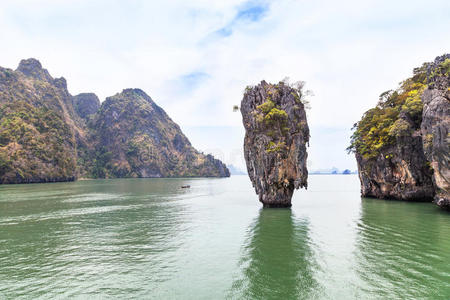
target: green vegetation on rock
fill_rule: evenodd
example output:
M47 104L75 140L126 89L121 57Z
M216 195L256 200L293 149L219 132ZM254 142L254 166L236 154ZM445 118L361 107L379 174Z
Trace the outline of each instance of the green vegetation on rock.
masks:
M354 125L354 132L351 139L351 144L347 150L351 152L355 152L366 158L376 157L386 147L394 144L398 138L405 134L411 133L420 127L423 107L421 96L427 87L427 68L428 64L424 64L422 67L414 69L414 75L401 83L400 87L394 91L390 90L381 94L378 105L374 108L367 111L359 122Z
M398 89L382 93L377 106L367 111L359 122L355 124L350 146L347 148L351 152L355 152L361 184L361 192L363 196L419 201L430 201L434 199L439 206L450 209L450 178L448 178L448 136L450 120L449 88L450 84L450 54L444 54L414 70L412 76L401 83Z
M76 169L74 138L70 128L58 114L45 107L36 108L22 101L0 105L0 182L6 183L15 182L41 182L42 175L47 169L48 175L44 181L51 181L70 180L74 178Z
M22 60L16 71L0 67L0 183L18 183L63 181L74 180L79 177L92 178L131 177L153 177L212 176L216 177L229 176L229 172L224 164L210 155L204 155L193 148L180 129L152 99L142 91L137 89L126 89L121 93L109 98L100 106L99 100L95 94L86 93L75 96L70 95L64 78L52 78L36 59Z
M263 114L268 114L275 106L274 102L269 98L262 104L258 106L257 107L258 110L262 111Z
M270 141L266 148L268 153L275 152L283 152L285 149L284 144L281 140L285 135L289 134L288 119L288 115L285 110L282 109L280 105L276 105L271 99L271 96L268 96L265 102L257 106L257 110L254 112L255 118L262 130L266 131L267 135L274 139L273 141ZM268 95L276 95L277 92L270 89L268 89Z
M279 142L275 143L272 141L270 141L266 149L266 152L270 153L275 152L281 152L286 150L286 146L285 142Z

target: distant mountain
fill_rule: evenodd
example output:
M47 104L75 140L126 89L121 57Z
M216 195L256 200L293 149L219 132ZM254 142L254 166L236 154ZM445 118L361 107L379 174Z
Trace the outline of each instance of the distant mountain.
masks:
M0 67L0 183L18 183L74 180L77 176L77 140L83 144L86 134L81 120L73 109L72 98L67 89L66 80L62 78L52 78L47 70L43 69L39 61L32 59L22 60L15 71Z
M231 175L247 175L247 172L244 171L235 166L230 164L231 165L227 165L227 167L229 170Z
M309 174L315 175L326 174L336 175L341 174L347 175L348 174L357 174L357 171L352 171L348 169L346 169L342 171L335 167L331 167L333 168L325 169L318 169L310 171Z
M95 94L87 93L73 96L68 92L66 80L62 78L52 78L36 59L21 60L17 71L0 67L0 183L19 183L69 181L82 177L107 178L116 177L167 177L204 176L223 177L231 175L224 164L210 155L204 155L193 148L189 141L180 129L152 99L142 91L137 89L127 89L101 103Z
M98 159L93 171L94 176L102 177L224 177L231 175L223 163L210 155L205 155L195 150L178 125L172 121L162 108L155 104L146 93L139 89L125 89L120 93L106 99L102 104L89 126L93 135L95 151L98 155Z

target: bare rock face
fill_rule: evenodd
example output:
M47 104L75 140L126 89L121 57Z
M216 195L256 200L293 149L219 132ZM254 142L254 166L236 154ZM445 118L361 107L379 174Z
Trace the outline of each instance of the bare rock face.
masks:
M43 68L41 64L38 60L33 58L28 58L30 59L22 59L16 71L21 73L26 76L32 78L36 80L40 80L48 82L53 82L54 80L46 69Z
M433 200L434 190L432 179L432 172L423 153L421 136L416 133L413 135L399 137L396 144L385 148L382 153L378 154L375 158L367 158L360 154L356 153L362 196L389 199L394 199L410 201L429 201Z
M82 118L87 120L88 118L97 112L100 107L100 101L98 97L93 93L82 93L72 97L74 108L79 116Z
M307 178L308 174L306 163L307 158L306 145L309 141L309 131L302 97L303 97L301 88L293 88L282 82L278 84L269 84L264 81L254 87L247 87L241 105L241 111L246 132L244 143L244 152L249 176L258 195L264 207L290 207L294 189L307 186Z
M445 64L445 60L449 61L450 55L448 54L439 57L431 64L428 67L428 72L429 78L428 83L428 87L424 92L421 98L423 105L423 109L422 122L421 126L424 152L433 170L433 179L436 189L435 202L442 208L450 209L450 156L449 152L450 148L450 138L449 134L450 124L450 77L448 73L449 66L447 66L447 74L442 70L435 70ZM430 76L433 74L439 74L445 76Z

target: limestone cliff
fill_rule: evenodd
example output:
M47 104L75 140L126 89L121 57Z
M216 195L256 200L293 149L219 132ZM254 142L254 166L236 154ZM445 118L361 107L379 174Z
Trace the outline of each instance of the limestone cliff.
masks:
M270 84L263 81L258 85L254 87L247 87L240 108L243 118L243 123L246 131L244 143L244 152L249 176L258 195L264 207L290 207L294 189L307 186L307 178L308 174L306 164L307 155L306 146L309 140L309 131L304 106L302 102L303 96L301 86L294 88L282 82L278 84Z
M383 93L377 106L367 111L356 125L349 150L354 151L356 156L361 184L361 192L363 196L416 201L431 201L435 196L438 204L443 207L448 206L449 180L449 89L450 55L445 55L437 58L433 63L426 63L415 69L412 77L405 80L397 90Z
M90 116L94 115L97 112L100 107L100 101L98 97L93 93L82 93L73 97L73 105L75 110L80 117L86 120L88 120Z
M424 106L423 109L422 122L421 126L424 152L433 170L433 178L436 190L435 202L442 208L450 209L450 137L449 133L450 127L450 78L449 74L450 62L450 54L436 58L435 63L431 63L427 66L428 86L421 98Z
M162 108L157 105L146 93L139 89L125 89L123 92L107 98L102 104L93 121L92 128L94 136L97 157L93 175L100 177L223 177L230 176L229 171L223 163L209 155L205 155L194 149L177 124L172 121Z
M361 192L363 196L380 198L419 201L432 201L434 194L434 189L431 176L432 172L423 153L421 136L416 133L410 136L398 137L397 144L384 148L383 152L372 158L368 158L357 153L356 156L361 186Z
M79 121L73 109L70 95L64 78L52 78L47 70L43 69L38 60L31 59L21 61L16 71L0 67L0 183L16 183L66 181L74 180L77 176L76 153L76 136L82 137L83 133L79 125Z
M53 78L35 58L21 61L16 71L0 67L0 183L20 183L70 181L82 177L88 178L121 177L211 176L218 177L229 176L229 172L223 163L209 155L204 155L195 150L176 124L141 90L128 90L109 98L101 106L96 94L86 93L73 96L69 93L65 78Z

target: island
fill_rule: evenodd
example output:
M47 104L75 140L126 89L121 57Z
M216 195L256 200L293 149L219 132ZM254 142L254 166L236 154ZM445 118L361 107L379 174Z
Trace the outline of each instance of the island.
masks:
M257 194L264 207L290 207L294 189L303 187L307 188L308 173L306 164L307 156L306 145L308 144L310 135L303 100L304 96L302 82L293 87L283 81L276 84L271 84L261 80L261 83L253 87L249 86L245 90L240 109L245 130L244 151L248 174Z
M445 54L436 58L433 62L424 63L421 67L414 69L413 76L403 81L398 89L382 93L377 106L367 111L359 122L355 124L350 146L348 150L355 153L358 166L362 196L411 201L433 201L439 206L445 209L450 209L449 131L450 125L450 54Z
M210 155L203 154L195 149L176 123L141 89L125 89L101 103L94 93L84 93L73 96L69 93L65 78L53 78L38 60L32 58L21 61L16 70L0 67L0 183L27 183L71 181L81 178L194 177L227 177L231 175L225 164Z

